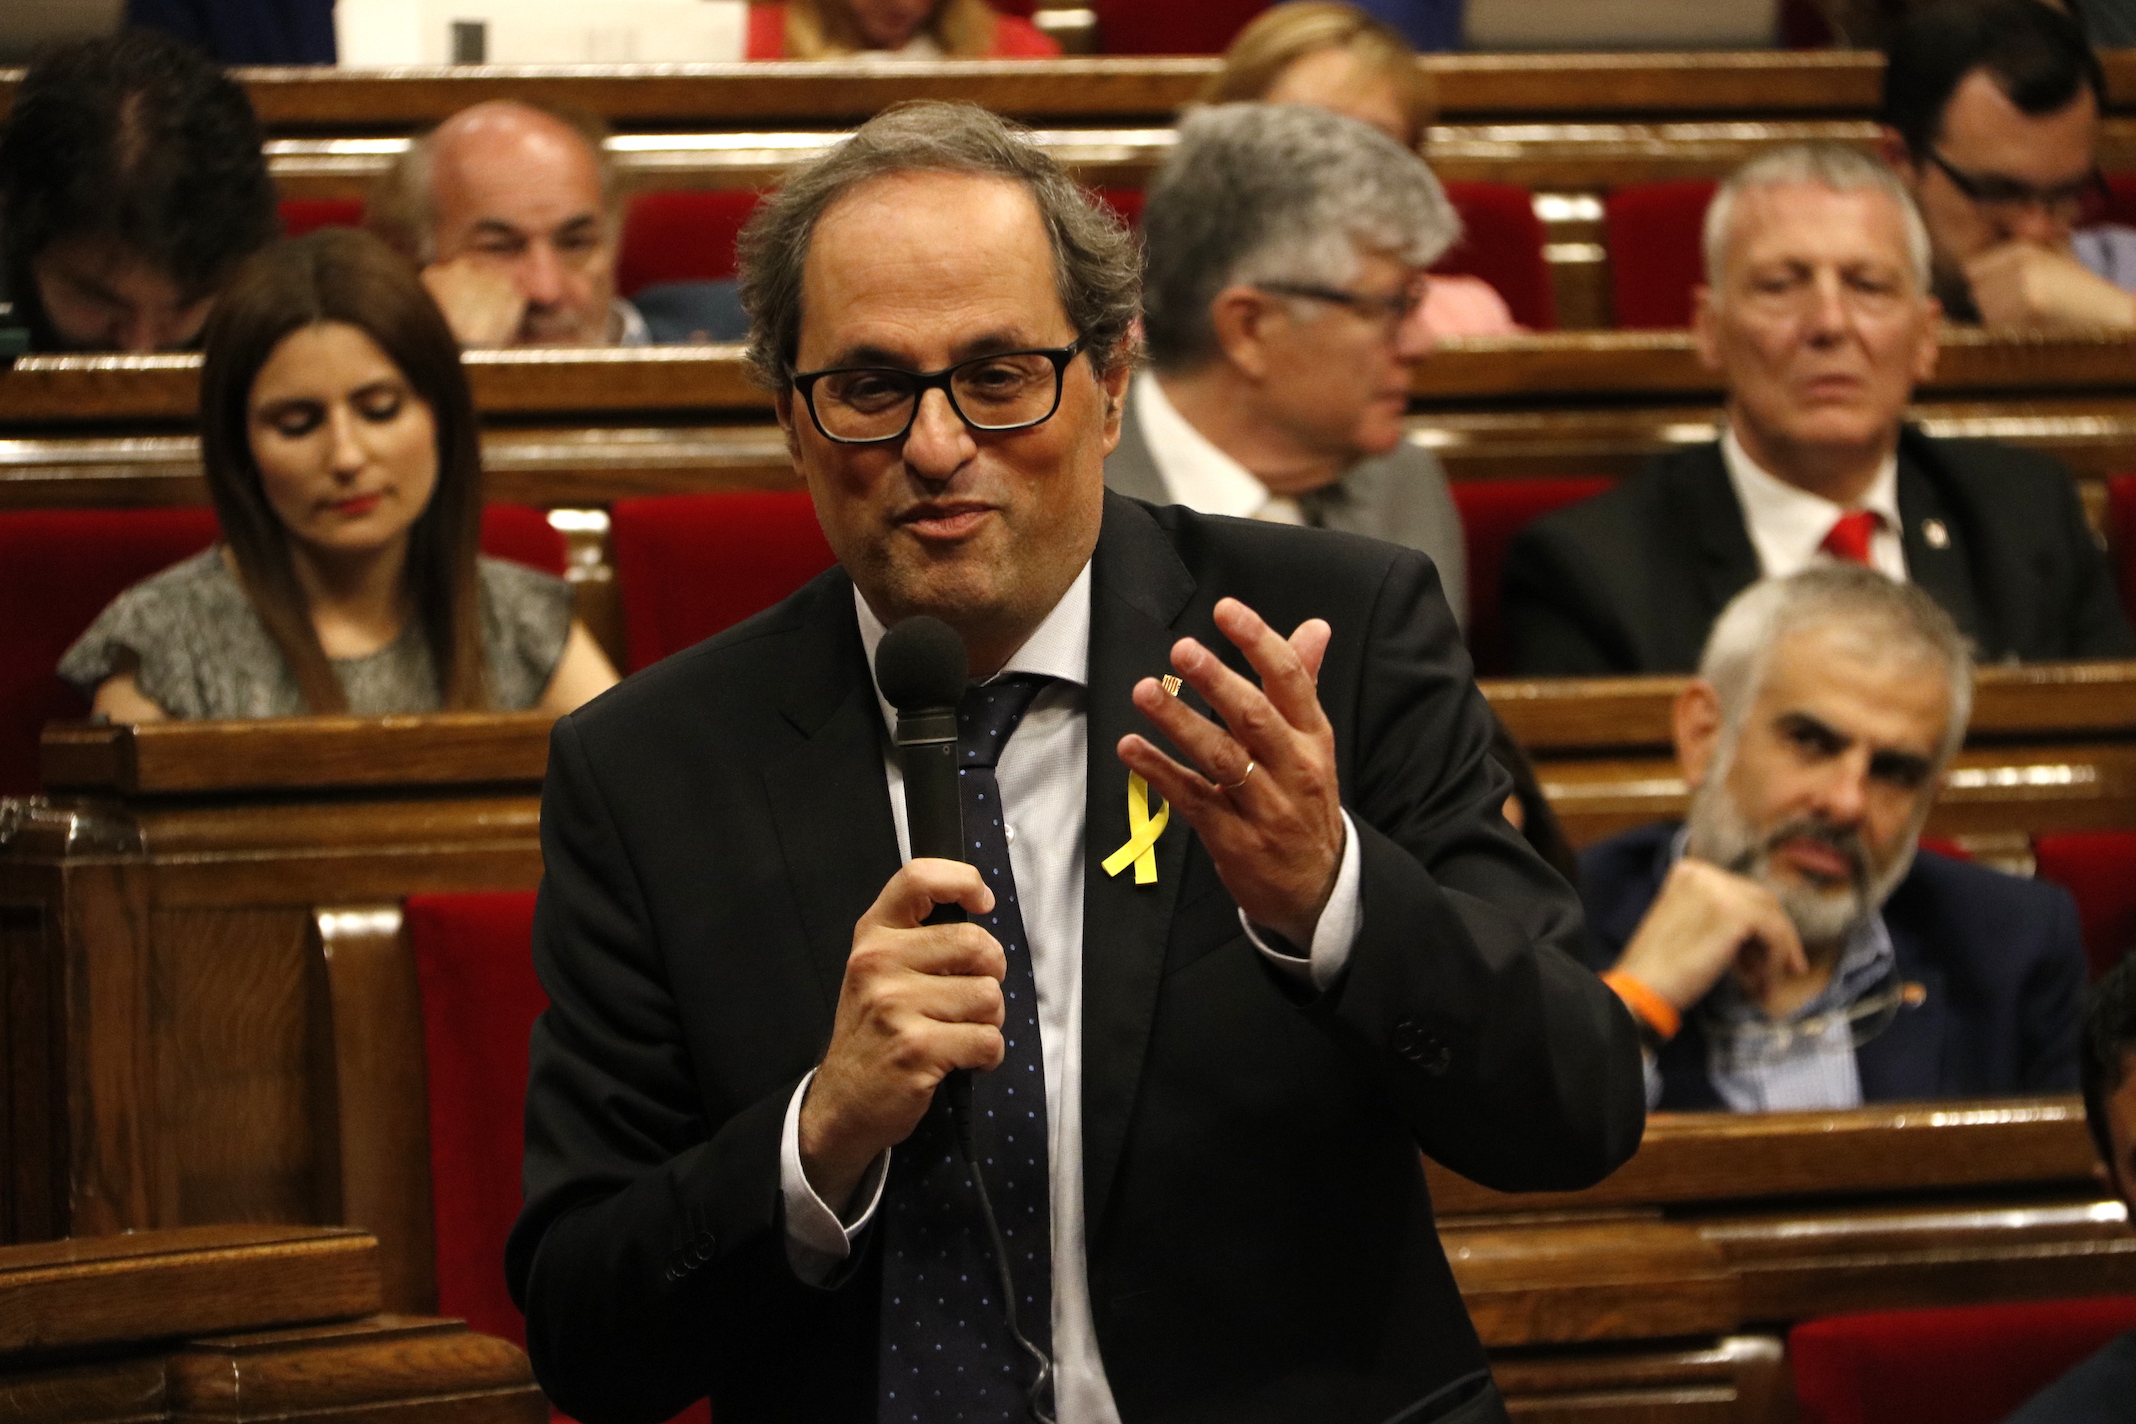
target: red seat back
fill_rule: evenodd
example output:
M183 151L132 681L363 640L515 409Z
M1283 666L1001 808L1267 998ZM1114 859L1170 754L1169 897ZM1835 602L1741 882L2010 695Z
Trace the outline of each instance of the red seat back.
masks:
M564 576L568 564L568 551L564 536L550 524L546 511L534 507L495 503L484 506L480 546L486 555L525 564L556 576Z
M2132 621L2136 621L2136 474L2117 474L2109 477L2108 537L2113 554L2124 608Z
M219 535L214 513L207 505L163 508L96 510L28 510L0 513L0 693L0 794L25 794L37 789L38 738L46 722L83 717L88 707L54 672L60 656L120 592L208 546ZM494 504L484 510L483 547L494 556L514 559L560 575L566 564L564 541L539 510Z
M1840 1316L1806 1322L1790 1331L1789 1348L1802 1424L1993 1424L2113 1337L2136 1325L2136 1296L2005 1304Z
M736 245L740 233L764 196L752 190L716 190L712 191L661 191L641 194L631 201L618 254L617 290L627 297L654 283L689 280L719 280L733 277L737 271Z
M54 672L61 655L121 591L212 544L219 533L213 511L203 505L167 508L96 510L25 510L0 513L0 794L26 794L38 788L38 740L45 722L86 716L87 706Z
M414 895L404 905L404 926L415 961L423 1014L438 1313L463 1318L478 1332L525 1345L524 1320L505 1286L504 1249L522 1202L523 1125L532 1025L549 1004L533 967L530 942L536 898L533 892ZM709 1407L701 1400L676 1419L709 1424Z
M505 1288L504 1245L522 1201L523 1114L532 1024L548 1003L531 964L531 931L536 897L532 892L415 896L406 902L403 922L414 954L423 1007L438 1305L441 1314L464 1317L475 1330L525 1345L524 1321Z
M294 239L324 227L360 227L363 221L364 203L359 199L327 198L282 198L277 204L285 235Z
M1112 55L1149 54L1220 55L1245 25L1267 7L1268 0L1153 0L1095 0L1099 50Z
M1505 558L1514 536L1536 519L1561 506L1602 493L1614 483L1606 477L1589 476L1463 481L1451 486L1462 521L1467 562L1468 642L1479 676L1502 675L1510 670L1510 652L1501 614L1500 599Z
M805 490L696 495L620 501L612 509L612 537L617 578L625 615L627 658L634 671L696 643L782 600L835 562Z
M1621 329L1688 327L1692 318L1694 288L1703 282L1701 233L1705 211L1717 186L1709 180L1689 180L1630 185L1612 192L1605 201L1605 222L1616 324Z
M2077 904L2092 977L2095 981L2136 947L2136 830L2075 832L2040 836L2035 839L2036 876L2069 889Z
M1532 193L1518 185L1490 182L1449 182L1445 190L1464 223L1464 237L1435 264L1432 271L1480 277L1504 298L1515 320L1534 331L1556 329L1555 294L1544 252L1544 231L1534 209Z

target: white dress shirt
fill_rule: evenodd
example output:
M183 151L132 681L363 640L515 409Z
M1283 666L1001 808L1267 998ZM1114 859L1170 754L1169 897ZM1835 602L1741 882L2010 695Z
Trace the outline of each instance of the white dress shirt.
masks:
M1087 759L1087 684L1092 574L1087 563L1064 597L1001 671L1051 676L1003 749L996 771L1008 820L1006 838L1034 972L1048 1111L1052 1229L1052 1342L1056 1371L1055 1400L1058 1424L1119 1424L1098 1348L1088 1293L1084 1230L1080 1072ZM789 1258L801 1278L821 1283L846 1256L878 1208L889 1153L879 1158L854 1194L855 1215L843 1222L810 1188L800 1162L798 1124L809 1075L789 1100L782 1138L781 1182L787 1218ZM1274 965L1325 990L1338 977L1355 941L1361 911L1358 839L1345 811L1345 847L1333 894L1305 959L1281 953L1246 924L1247 933ZM877 690L885 725L885 765L901 858L910 858L901 773L888 737L896 712ZM855 590L855 605L870 666L886 629ZM1164 834L1188 834L1184 820L1175 818Z
M1851 509L1791 485L1757 466L1731 429L1722 439L1722 457L1765 579L1790 577L1820 560L1832 560L1820 547L1836 521ZM1908 581L1896 488L1897 462L1895 454L1887 455L1857 507L1878 513L1880 522L1870 541L1870 566L1898 583Z
M1174 502L1203 513L1299 525L1307 522L1295 499L1274 495L1240 463L1220 449L1182 416L1170 402L1153 372L1144 371L1135 377L1127 417L1139 420L1142 434L1165 487Z

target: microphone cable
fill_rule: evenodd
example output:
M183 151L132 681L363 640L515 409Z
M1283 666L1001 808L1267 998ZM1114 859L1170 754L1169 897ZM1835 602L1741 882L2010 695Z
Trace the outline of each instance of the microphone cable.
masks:
M957 1074L948 1100L959 1153L963 1159L969 1180L976 1192L1000 1286L1003 1292L1005 1320L1013 1339L1035 1361L1038 1371L1028 1391L1029 1410L1037 1424L1057 1424L1044 1399L1054 1376L1054 1364L1049 1355L1026 1336L1020 1324L1009 1255L979 1163L969 1072Z

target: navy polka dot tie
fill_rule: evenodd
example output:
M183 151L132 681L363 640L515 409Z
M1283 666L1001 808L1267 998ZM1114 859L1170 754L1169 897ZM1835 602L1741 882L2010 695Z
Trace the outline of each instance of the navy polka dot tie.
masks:
M884 1256L878 1417L884 1424L1028 1420L1036 1363L1010 1333L981 1207L956 1146L945 1092L940 1092L917 1130L893 1151L881 1222ZM1027 1340L1050 1355L1050 1221L1046 1100L1032 964L1008 853L1008 832L995 770L1002 748L1047 678L1013 675L969 688L959 705L959 774L967 858L981 871L997 900L991 913L974 917L1006 951L1004 1061L996 1070L973 1074L973 1109L980 1166L1008 1254L1017 1293L1016 1322Z

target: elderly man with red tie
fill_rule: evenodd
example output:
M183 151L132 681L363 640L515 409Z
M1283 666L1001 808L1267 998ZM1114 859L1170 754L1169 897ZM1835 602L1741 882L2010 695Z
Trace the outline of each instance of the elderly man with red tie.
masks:
M1924 590L1949 613L1986 662L2136 656L2136 643L2068 472L2048 457L1980 441L1933 439L1903 423L1912 388L1934 372L1941 309L1929 289L1929 239L1906 191L1887 167L1852 149L1820 145L1780 149L1747 165L1723 185L1707 213L1704 235L1706 285L1699 290L1694 332L1700 357L1726 384L1726 426L1721 440L1668 454L1608 494L1544 517L1517 538L1506 565L1504 602L1518 670L1539 676L1691 671L1719 611L1745 586L1833 561L1857 563Z

